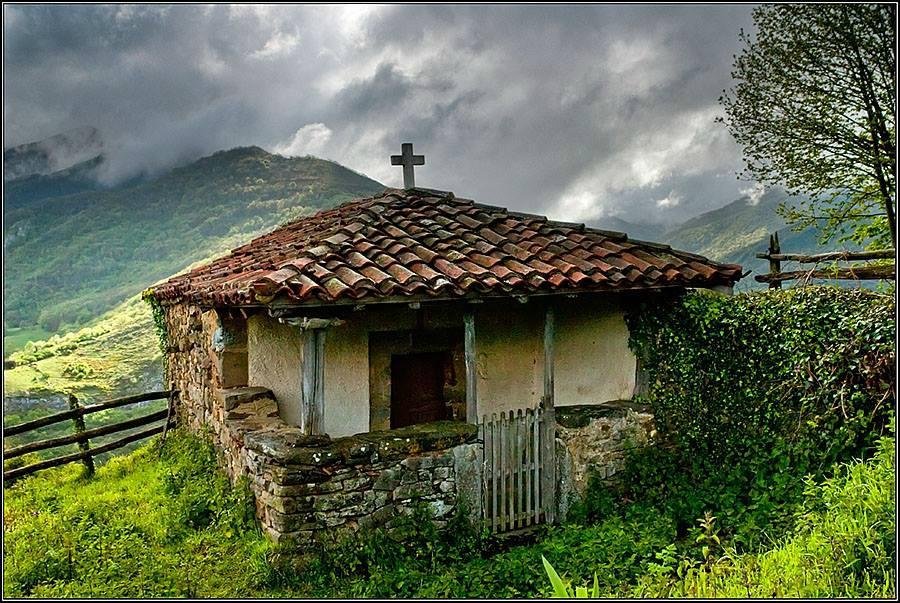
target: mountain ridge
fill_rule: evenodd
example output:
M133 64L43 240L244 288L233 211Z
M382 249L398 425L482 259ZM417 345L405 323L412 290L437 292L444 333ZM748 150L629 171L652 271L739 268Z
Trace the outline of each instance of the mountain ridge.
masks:
M68 194L29 197L21 179L13 180L5 216L4 247L7 257L5 309L9 326L39 324L48 331L83 325L150 284L182 269L186 264L230 248L285 221L352 198L382 192L384 185L330 161L312 157L288 158L266 152L258 147L239 147L207 156L151 179L132 182L117 187L82 190ZM74 179L55 174L30 177L30 187L43 186L55 178L71 186Z

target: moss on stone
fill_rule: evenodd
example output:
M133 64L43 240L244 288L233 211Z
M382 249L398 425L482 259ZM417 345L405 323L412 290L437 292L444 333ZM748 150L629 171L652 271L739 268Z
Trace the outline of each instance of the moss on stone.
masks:
M565 428L579 428L588 426L593 419L606 418L623 418L629 411L651 413L650 407L627 400L616 400L594 405L578 405L559 407L555 407L556 423Z

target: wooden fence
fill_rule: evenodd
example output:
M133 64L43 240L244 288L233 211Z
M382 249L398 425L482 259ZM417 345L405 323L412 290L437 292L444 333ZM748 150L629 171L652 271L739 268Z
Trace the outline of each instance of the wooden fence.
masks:
M483 518L492 533L508 532L554 521L556 488L555 453L555 417L552 409L532 409L512 411L500 415L492 414L490 419L485 415L479 426L479 439L484 443L483 494Z
M82 406L74 395L69 396L69 410L4 428L4 461L30 453L71 444L78 444L79 452L53 458L3 471L4 485L8 485L17 478L45 469L73 462L83 462L91 475L94 471L94 458L103 453L120 448L128 444L166 431L172 419L174 399L179 394L177 390L149 393L119 398L96 404ZM123 406L160 399L168 399L167 408L147 415L112 424L85 429L84 415ZM6 438L32 431L67 420L73 421L74 434L32 442L9 448L5 445ZM94 447L89 444L91 439L132 429L161 421L165 422L126 436L117 440Z
M757 258L769 260L769 274L754 276L757 282L769 283L769 288L781 288L782 281L795 280L809 281L814 278L845 280L868 280L895 279L895 264L877 264L850 266L837 266L822 268L817 267L822 262L883 260L895 258L895 250L891 249L858 252L840 251L816 254L782 253L777 233L770 235L770 243L767 252L755 254ZM781 272L781 262L791 261L803 264L814 264L810 269Z

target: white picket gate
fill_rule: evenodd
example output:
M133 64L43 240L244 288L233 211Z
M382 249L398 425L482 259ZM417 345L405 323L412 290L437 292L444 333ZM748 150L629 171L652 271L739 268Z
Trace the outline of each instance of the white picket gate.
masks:
M522 409L484 417L479 425L479 439L484 443L482 480L483 518L492 533L508 532L544 523L553 523L555 516L556 478L555 447L555 415L553 407L549 409Z

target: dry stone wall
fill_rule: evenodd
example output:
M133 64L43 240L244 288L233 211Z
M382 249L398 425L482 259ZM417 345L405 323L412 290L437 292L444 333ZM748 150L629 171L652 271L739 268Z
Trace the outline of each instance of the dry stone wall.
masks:
M572 499L583 496L591 476L604 480L615 479L615 474L623 468L626 456L630 450L651 444L656 434L654 418L648 407L628 401L616 401L598 405L587 405L560 407L556 408L557 432L557 452L558 502L563 511Z
M220 349L214 346L219 325L217 313L183 304L165 307L169 346L167 352L167 380L170 387L180 390L177 412L179 422L194 432L208 432L222 453L225 468L233 481L245 475L255 496L257 516L266 532L276 541L301 546L369 526L390 526L398 517L412 513L415 504L428 504L438 525L444 525L463 501L474 517L480 517L480 453L475 426L460 422L448 421L334 439L325 435L308 437L279 418L277 404L270 390L257 387L222 388Z

